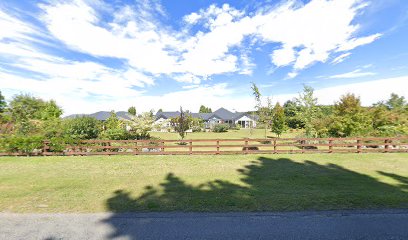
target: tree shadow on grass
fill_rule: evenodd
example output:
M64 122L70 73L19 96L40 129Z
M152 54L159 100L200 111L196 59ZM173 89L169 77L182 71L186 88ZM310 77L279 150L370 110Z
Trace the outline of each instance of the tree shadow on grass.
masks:
M378 181L372 177L355 172L334 164L322 165L309 161L302 163L285 158L271 158L261 157L239 170L241 177L242 185L222 180L216 180L203 183L198 186L190 185L172 173L167 175L160 187L146 186L144 194L134 199L130 193L123 189L115 191L112 197L106 201L107 208L114 213L127 212L156 211L196 211L215 212L238 211L284 211L307 210L353 209L372 208L408 208L408 195L407 188L408 178L394 174L381 172L378 173L393 178L402 184L398 186L393 186ZM112 236L120 236L125 235L135 238L128 232L121 230L114 215L104 221L114 226L115 232Z

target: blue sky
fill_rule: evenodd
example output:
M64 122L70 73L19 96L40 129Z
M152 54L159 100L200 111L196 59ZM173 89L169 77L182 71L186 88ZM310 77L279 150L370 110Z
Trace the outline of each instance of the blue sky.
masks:
M46 99L54 99L63 107L65 114L78 113L89 113L101 110L123 110L135 105L139 112L152 109L177 110L180 105L195 112L202 103L214 109L221 107L238 110L250 110L254 106L249 83L256 82L264 96L271 96L273 100L282 102L295 97L305 84L315 87L320 104L330 104L347 92L357 93L365 106L386 98L393 92L408 97L408 4L403 0L349 0L271 1L137 0L126 0L20 1L6 0L0 2L0 89L7 99L18 93L28 93Z

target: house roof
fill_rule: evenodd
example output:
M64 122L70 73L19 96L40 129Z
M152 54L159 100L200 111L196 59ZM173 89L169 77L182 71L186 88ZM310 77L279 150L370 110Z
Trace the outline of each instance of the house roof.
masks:
M246 112L232 112L224 108L220 108L212 113L187 113L185 114L189 114L193 117L202 119L206 121L212 118L217 118L225 121L238 119L245 115L249 117L249 118L253 118L253 116L252 116ZM181 112L178 111L174 112L158 112L156 115L156 119L162 118L167 119L179 116ZM256 116L255 119L257 119Z
M67 119L81 117L87 116L92 117L98 120L103 121L107 120L110 116L111 112L107 111L100 111L95 113L89 114L75 114L64 117ZM124 111L118 111L120 112L116 112L117 117L121 119L130 120L130 116L129 116L128 112Z
M225 121L232 120L236 120L240 118L245 115L250 118L254 117L246 112L232 112L224 108L220 108L212 113L185 113L190 115L195 118L199 118L207 121L212 118L217 118ZM95 113L89 114L75 114L64 117L68 119L73 118L85 116L93 117L100 121L104 121L108 119L111 113L112 112L106 111L100 111ZM180 115L180 111L170 111L168 112L160 112L156 113L156 120L160 118L168 119L176 117ZM121 119L130 120L130 115L125 111L116 112L117 117ZM255 114L255 120L258 118Z

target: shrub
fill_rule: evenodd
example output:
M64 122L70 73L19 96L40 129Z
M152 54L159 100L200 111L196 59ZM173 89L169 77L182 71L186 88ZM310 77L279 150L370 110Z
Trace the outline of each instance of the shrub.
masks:
M69 137L55 137L50 139L48 144L50 148L49 149L50 152L62 152L66 149L67 145L77 145L79 144L78 140L73 139Z
M38 149L42 149L43 145L43 138L40 136L8 136L10 137L2 138L0 141L0 146L5 152L20 153L25 153L28 155L32 153L36 150Z
M203 129L199 126L193 126L192 128L192 132L201 132L202 130Z
M216 124L215 126L214 124L213 131L214 132L227 132L229 129L229 125L227 124Z
M76 117L78 118L71 119L67 121L65 132L68 135L72 138L77 139L92 139L97 138L100 132L100 122L96 119L92 117Z

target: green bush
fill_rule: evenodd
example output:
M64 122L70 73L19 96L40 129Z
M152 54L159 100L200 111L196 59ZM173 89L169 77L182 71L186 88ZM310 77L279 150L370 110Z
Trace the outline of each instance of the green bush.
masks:
M0 141L0 148L5 152L30 154L34 152L35 150L44 148L43 147L43 137L39 136L7 136L9 137L2 138Z
M227 124L216 124L215 126L214 124L213 131L214 132L227 132L229 129L229 125Z
M54 137L50 139L48 144L50 148L49 149L50 152L62 152L66 149L67 145L78 145L80 140L76 140L68 137Z
M99 134L101 129L100 122L96 119L92 117L76 117L78 118L69 119L66 124L65 134L75 139L93 139L97 138Z

